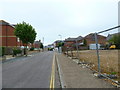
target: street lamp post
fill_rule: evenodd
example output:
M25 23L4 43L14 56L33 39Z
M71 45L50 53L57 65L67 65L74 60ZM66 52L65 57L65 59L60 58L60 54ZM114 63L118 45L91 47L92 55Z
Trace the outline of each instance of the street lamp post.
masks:
M60 54L62 51L62 47L60 46L58 51L59 51ZM62 35L59 34L58 36L60 36L60 40L62 41Z
M58 36L60 36L60 40L62 40L62 35L59 34Z

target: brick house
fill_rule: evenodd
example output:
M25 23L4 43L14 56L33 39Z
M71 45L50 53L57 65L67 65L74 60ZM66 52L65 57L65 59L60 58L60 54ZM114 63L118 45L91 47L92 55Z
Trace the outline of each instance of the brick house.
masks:
M86 40L87 44L88 47L90 43L91 44L95 44L95 35L91 33L92 34L89 34L83 38ZM97 35L99 45L100 44L101 45L105 45L106 43L106 37L102 35Z
M36 41L33 43L33 47L36 48L40 48L40 45L41 41Z
M12 53L12 48L14 48L18 46L17 38L14 34L14 28L15 30L14 26L13 26L7 22L3 20L0 20L0 47L5 47L6 49L5 51L7 55L8 54Z
M95 44L96 42L95 41L95 37L93 33L86 35L85 37L78 41L79 43L79 47L84 47L84 41L85 40L86 41L86 45L85 45L87 48L85 49L89 48L90 43L91 44ZM103 47L106 43L106 37L101 35L97 35L98 40L98 44L102 45Z
M8 23L2 20L0 20L0 30L1 28L0 33L0 38L1 42L0 40L0 46L9 47L17 47L17 43L18 44L16 36L14 34L14 27Z
M82 40L82 38L84 37L80 36L76 38L69 38L65 39L65 41L63 42L65 42L64 46L68 48L71 48L72 46L72 49L76 49L76 43L80 44L79 43L78 41Z
M12 53L12 49L15 48L19 48L23 46L26 46L21 43L23 42L18 39L20 38L17 38L14 34L14 29L15 31L14 25L12 25L7 22L3 20L0 20L0 47L5 47L6 48L5 51L6 54L11 54Z
M74 45L72 44L76 43L76 38L70 38L70 37L66 39L65 39L64 43L65 42L64 46L68 47L68 48L72 46L70 45Z
M93 33L89 34L84 37L80 36L76 38L69 38L65 39L64 43L65 41L65 45L64 46L68 48L69 48L73 47L71 48L76 50L76 43L78 45L78 49L89 49L89 45L91 44L95 44L96 42L95 41L95 37ZM102 46L106 45L106 37L101 35L97 35L98 39L98 44L100 44ZM86 45L85 43L86 41Z
M15 36L14 32L15 28L14 26L16 25L13 25L3 20L0 20L0 47L5 47L6 48L5 51L6 54L11 54L12 53L12 49L15 48L25 48L23 47L27 45L25 44L23 44L21 40ZM36 48L40 47L39 44L40 46L39 42L40 43L39 41L35 42L34 44L30 44L30 42L27 46L27 48L31 48L33 46Z

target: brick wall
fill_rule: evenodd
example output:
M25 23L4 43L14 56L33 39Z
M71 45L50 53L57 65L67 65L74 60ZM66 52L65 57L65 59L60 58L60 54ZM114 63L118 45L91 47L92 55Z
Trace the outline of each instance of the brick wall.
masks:
M2 28L1 33L2 31L2 35L0 35L0 41L1 39L0 46L11 47L16 47L17 45L17 39L15 35L14 34L14 29L15 31L14 27L13 27L9 25L1 25Z
M96 43L95 40L95 36L92 34L90 34L84 38L87 42L87 46L89 46L89 44L95 44ZM101 35L96 36L98 37L98 43L104 45L106 44L106 37Z
M74 41L65 41L65 42L64 46L69 47L71 47L72 44L76 44L75 43Z
M95 43L95 38L94 34L90 34L86 36L81 40L77 42L82 43L84 39L86 40L87 44L88 47L90 43L91 44L95 44L96 42ZM98 43L104 45L106 44L106 37L101 35L96 36L98 37Z

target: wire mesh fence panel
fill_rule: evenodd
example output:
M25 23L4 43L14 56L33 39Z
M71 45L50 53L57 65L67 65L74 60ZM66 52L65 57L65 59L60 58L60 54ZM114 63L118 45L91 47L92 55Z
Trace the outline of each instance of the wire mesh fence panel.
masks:
M113 28L99 32L98 33L97 37L94 37L98 39L98 43L97 41L96 44L100 44L99 48L98 49L98 53L99 51L97 58L97 59L99 63L98 63L100 67L98 67L98 71L101 71L99 72L108 74L112 75L116 75L119 76L118 73L119 72L118 67L118 49L120 48L119 45L119 41L116 39L119 39L118 27L114 28ZM98 35L105 36L106 38L106 42L104 43L99 42L100 38L99 36L98 38ZM115 77L110 77L113 78Z
M66 50L68 55L69 56L78 58L81 62L86 62L90 67L90 68L103 74L110 78L115 80L120 81L120 61L119 63L120 58L118 57L120 57L119 53L120 45L120 36L118 30L118 29L120 26L116 26L118 27L115 27L102 31L95 33L91 33L87 35L80 40L75 39L74 43L70 44L66 47L68 49Z

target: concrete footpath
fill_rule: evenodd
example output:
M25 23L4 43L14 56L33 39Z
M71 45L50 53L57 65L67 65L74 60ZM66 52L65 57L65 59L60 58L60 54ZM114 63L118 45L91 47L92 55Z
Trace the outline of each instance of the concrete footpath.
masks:
M66 55L56 53L56 58L60 68L60 74L62 82L63 85L64 83L64 87L67 88L116 88L112 85L110 85L112 84L108 82L98 78L93 75L92 71L87 68L83 68L78 65L76 65L78 64L72 61L72 60L65 56Z

